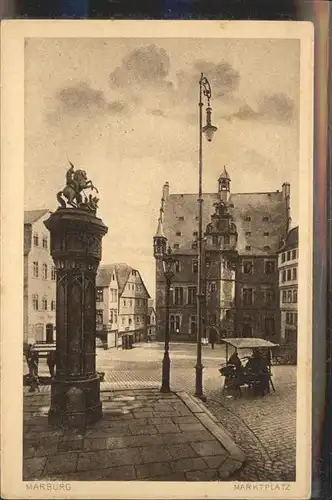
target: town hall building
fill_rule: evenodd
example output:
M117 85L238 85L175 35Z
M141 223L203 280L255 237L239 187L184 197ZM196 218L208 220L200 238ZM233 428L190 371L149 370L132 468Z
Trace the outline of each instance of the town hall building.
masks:
M290 223L290 183L284 183L281 190L270 192L244 193L231 193L231 177L225 167L218 179L218 192L203 194L203 282L204 298L203 315L204 335L210 324L217 325L221 337L260 337L275 341L279 341L280 329L280 313L278 281L278 250L289 229ZM170 303L170 320L169 327L172 340L187 341L195 341L197 332L197 301L196 297L198 276L198 211L197 194L171 194L168 182L163 189L157 232L154 238L154 254L156 265L156 329L157 339L162 340L164 335L166 314L165 305L165 284L162 257L168 246L171 248L175 259L174 274L171 286Z

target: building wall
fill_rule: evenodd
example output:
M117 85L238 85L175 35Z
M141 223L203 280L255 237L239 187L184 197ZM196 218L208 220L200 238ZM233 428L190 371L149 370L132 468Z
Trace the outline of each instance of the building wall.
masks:
M147 336L148 312L148 294L137 270L133 270L130 275L126 284L119 298L119 322L118 324L119 334L128 333L133 333L135 336L135 341L146 340Z
M118 323L118 283L114 272L114 274L108 286L97 287L96 308L96 335L102 339L102 340L107 342L108 347L114 347L117 341Z
M197 301L195 291L197 294L197 257L194 253L190 255L177 255L177 262L174 267L175 274L171 285L169 314L170 312L170 336L171 340L190 340L195 341L197 332ZM156 330L157 339L161 341L164 339L165 330L166 314L165 304L166 300L166 291L162 263L158 258L156 261Z
M25 225L24 230L24 244L25 248L24 265L24 343L31 339L38 340L46 340L46 324L55 324L56 281L52 277L53 260L50 254L50 234L42 222L50 216L47 214L31 225ZM38 308L33 300L34 296L38 298ZM36 246L35 235L38 235L38 244ZM33 263L38 263L38 278L36 272L37 265ZM46 248L43 247L43 241L45 242Z
M237 335L246 337L250 336L266 338L275 341L279 340L280 324L279 296L278 289L278 279L277 256L261 257L252 256L248 257L242 255L239 260L236 272L236 331ZM250 305L250 290L252 290L252 302ZM252 268L248 273L248 266Z
M280 301L281 319L281 333L280 337L281 342L297 342L297 336L298 307L297 303L298 283L298 248L292 248L280 253L278 258L279 276Z

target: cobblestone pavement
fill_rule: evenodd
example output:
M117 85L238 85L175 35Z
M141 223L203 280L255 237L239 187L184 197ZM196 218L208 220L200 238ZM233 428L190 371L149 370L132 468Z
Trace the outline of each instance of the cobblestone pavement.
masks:
M143 389L139 390L106 391L102 393L103 411L103 419L84 431L54 428L49 428L47 416L50 394L29 394L24 397L24 443L23 480L63 480L67 481L120 480L201 481L220 481L231 480L235 472L240 468L245 457L209 412L187 394L183 392L168 394L160 394L159 390Z
M237 479L242 481L295 480L296 432L296 366L273 366L273 379L276 390L263 398L252 397L245 393L241 399L228 399L221 394L222 380L217 369L225 360L225 353L223 347L218 345L213 351L210 347L203 347L204 381L204 391L207 398L206 405L246 454L247 464L240 472ZM102 386L102 390L113 389L133 389L143 387L159 387L161 376L161 362L163 354L163 345L155 342L150 344L140 344L132 350L126 351L113 349L106 351L98 349L97 362L97 369L105 372L105 382ZM170 352L171 360L171 384L173 390L184 390L190 394L194 394L195 380L195 344L172 344ZM47 392L49 388L41 388Z

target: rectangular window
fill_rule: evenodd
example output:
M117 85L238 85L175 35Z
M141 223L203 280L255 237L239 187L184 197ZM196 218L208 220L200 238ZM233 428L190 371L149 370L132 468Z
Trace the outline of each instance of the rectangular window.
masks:
M127 304L126 299L123 299L123 305L125 308Z
M245 220L249 222L250 220L251 222L251 217L250 216L246 216L245 219Z
M293 297L293 303L297 303L297 290L293 290L293 294L292 299Z
M289 251L287 251L287 261L291 260L291 252Z
M252 232L248 231L246 232L245 233L246 238L247 237L251 237L251 233Z
M47 249L48 247L48 243L47 236L43 236L42 245L44 249Z
M54 280L52 281L56 280L56 270L55 266L52 266L51 271L51 280Z
M215 292L216 290L216 283L214 282L213 281L210 285L210 290L211 292Z
M39 245L39 238L38 233L34 233L33 240L35 248L36 247L40 246Z
M123 317L122 320L122 325L125 325L125 319L127 318Z
M110 320L109 320L112 325L114 319L113 314L113 310L110 310Z
M34 310L38 310L39 308L39 302L38 295L36 294L32 296L32 300L33 308Z
M287 302L290 303L292 302L292 290L288 290L287 293Z
M47 305L48 307L47 298L45 297L43 297L42 304L43 310L46 311L47 311Z
M282 263L284 263L286 259L286 255L285 252L283 252L281 257Z
M284 282L286 281L286 272L284 269L281 274L281 281Z
M183 305L183 288L181 287L175 287L175 305Z
M248 251L252 250L251 249L251 247L252 246L249 245L245 246L245 250Z
M243 296L243 305L250 306L253 304L253 289L251 288L245 288L242 290Z
M96 301L99 302L103 302L103 288L97 288L96 293Z
M117 317L117 311L114 311L114 323L117 323L118 318Z
M243 261L242 268L243 266L243 273L246 274L252 274L253 270L253 262L251 261Z
M286 303L287 301L287 293L288 292L284 291L282 293L282 303Z
M38 262L33 262L33 276L36 278L40 277L39 276L39 267Z
M179 260L176 260L175 262L174 269L175 267L175 272L180 272L181 268L181 265Z
M102 325L103 323L103 311L101 310L97 310L96 313L96 324L98 325Z
M179 231L177 231L176 234L176 236L180 236L183 234Z
M196 259L192 261L192 271L195 273L199 272L198 271L198 262Z
M273 261L265 261L265 274L273 274L275 271L275 262Z
M194 242L192 244L192 249L197 249L197 244L198 243Z
M173 245L174 249L179 249L179 244L175 244Z
M226 244L226 245L230 243L230 239L229 235L225 235L224 238L224 244Z
M46 280L48 276L47 264L44 263L43 266L43 279L45 279Z
M273 317L266 317L265 320L265 333L267 336L271 336L275 334L275 318Z
M140 317L138 316L136 316L136 321L139 325L140 321Z
M174 314L170 315L170 333L172 334L176 334L180 333L181 323L181 316L179 315L172 315Z
M51 311L54 311L55 309L55 301L53 300L51 300Z
M293 268L292 272L292 276L293 280L297 280L297 268Z
M212 238L212 244L214 245L218 245L218 237L217 235L213 235Z
M292 250L292 260L295 260L296 258L296 249Z
M291 281L292 277L292 274L291 269L288 269L287 272L287 281Z
M275 300L275 293L273 289L271 288L266 288L264 291L264 299L265 305L270 306L274 304Z
M191 286L193 287L188 287L188 305L192 305L196 304L196 300L197 288L196 286Z
M269 236L269 232L264 232L264 236Z

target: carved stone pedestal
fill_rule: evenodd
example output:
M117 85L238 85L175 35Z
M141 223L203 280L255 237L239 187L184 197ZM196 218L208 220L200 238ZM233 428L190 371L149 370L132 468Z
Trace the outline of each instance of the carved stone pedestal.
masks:
M49 411L49 423L73 427L83 427L102 418L102 406L100 400L100 382L96 372L95 348L96 326L96 274L101 257L101 242L108 229L94 213L88 210L72 208L60 208L44 222L51 234L51 252L56 268L56 375L51 387L51 407Z

